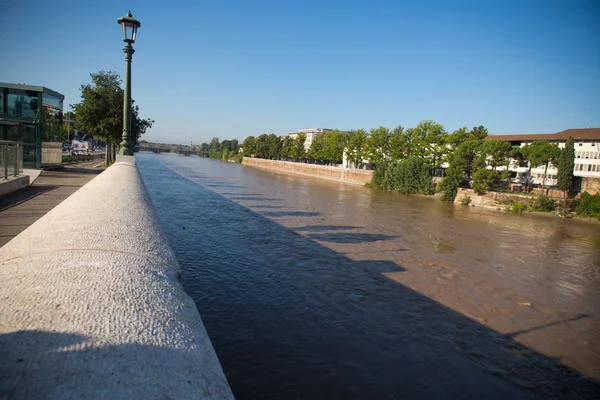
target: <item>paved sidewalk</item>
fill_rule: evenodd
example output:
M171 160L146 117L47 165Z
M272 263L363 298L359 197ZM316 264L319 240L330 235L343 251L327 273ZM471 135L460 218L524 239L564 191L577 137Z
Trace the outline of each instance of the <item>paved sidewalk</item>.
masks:
M96 160L74 164L66 164L63 169L43 171L31 186L5 195L0 197L0 247L1 247L36 221L100 173L105 169L98 166L103 160ZM83 216L73 215L74 222Z

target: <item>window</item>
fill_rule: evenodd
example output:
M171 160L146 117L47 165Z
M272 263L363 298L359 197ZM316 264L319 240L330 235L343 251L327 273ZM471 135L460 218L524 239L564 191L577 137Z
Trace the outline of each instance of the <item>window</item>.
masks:
M576 156L577 159L581 158L581 152L575 152Z
M584 157L585 159L589 159L590 152L584 152Z
M593 159L598 159L598 153L596 152L594 153L593 154Z
M593 165L589 164L591 165L588 165L587 171L591 171L591 166Z
M579 142L578 145L579 146L581 147L583 144L582 142Z

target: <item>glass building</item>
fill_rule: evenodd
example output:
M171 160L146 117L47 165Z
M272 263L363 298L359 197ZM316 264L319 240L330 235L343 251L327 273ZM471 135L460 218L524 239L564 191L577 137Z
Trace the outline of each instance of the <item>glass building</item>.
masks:
M44 87L19 84L4 83L0 82L0 140L16 141L23 144L23 168L41 168L42 160L42 142L60 142L63 116L63 107L64 95Z

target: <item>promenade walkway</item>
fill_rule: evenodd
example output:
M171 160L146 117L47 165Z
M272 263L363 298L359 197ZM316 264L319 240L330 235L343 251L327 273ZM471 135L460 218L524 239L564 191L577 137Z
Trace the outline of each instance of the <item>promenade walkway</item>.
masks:
M43 171L33 184L28 187L0 197L0 248L36 221L104 170L101 164L101 159L92 161L66 165L63 169ZM85 215L73 215L73 223L77 223L78 218L85 218Z

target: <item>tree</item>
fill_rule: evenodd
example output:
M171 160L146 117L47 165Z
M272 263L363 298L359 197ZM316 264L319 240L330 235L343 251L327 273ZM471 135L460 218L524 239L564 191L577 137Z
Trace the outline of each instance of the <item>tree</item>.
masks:
M215 158L220 158L220 156L221 148L219 139L215 136L211 141L209 145L209 151L210 157Z
M289 136L285 136L282 143L281 153L280 153L282 157L286 158L291 158L293 155L293 150L295 142L294 138L293 138Z
M389 129L381 126L370 130L370 133L366 141L367 148L367 152L370 162L376 167L389 157L390 149L390 139L391 137Z
M480 167L475 170L473 174L473 182L472 187L475 192L479 194L484 194L491 186L494 182L496 178L495 172L484 167Z
M306 138L306 134L304 133L299 133L295 141L295 147L293 152L293 156L296 161L300 161L304 158L306 154L306 150L304 145L305 143Z
M78 117L78 128L98 138L100 138L107 143L106 156L105 162L108 166L112 160L112 146L121 143L123 123L123 91L120 86L121 82L119 77L115 72L109 71L101 71L99 72L90 74L92 80L92 84L81 85L81 102L72 106Z
M447 133L441 124L429 120L422 121L414 128L407 129L405 136L406 152L408 156L412 155L426 160L434 169L440 166L447 153L446 141Z
M149 129L151 128L155 121L149 118L143 119L139 117L139 105L132 104L132 133L134 140L134 147L138 143L141 136L143 134ZM133 99L132 103L134 103Z
M545 188L545 184L548 167L550 163L557 163L560 153L558 145L545 141L539 140L531 143L528 147L527 155L530 166L529 170L530 172L532 167L537 167L541 165L545 165L545 169L542 182L542 188Z
M380 163L373 176L372 181L373 186L384 189L393 190L407 194L433 194L433 187L430 172L430 166L422 159L413 156L399 162L394 162L384 161Z
M497 167L505 165L505 164L510 157L512 152L512 146L508 141L504 140L489 140L484 142L483 149L484 153L488 156L487 163L492 167L493 171L496 171Z
M575 162L575 156L574 141L573 137L569 137L566 142L565 147L561 150L560 157L558 161L558 179L557 186L559 190L563 191L565 199L572 190L574 178L573 174Z
M323 136L324 147L322 157L323 159L328 161L332 164L341 163L343 158L343 153L346 143L346 136L337 129L318 136Z
M483 144L481 140L474 139L476 140L468 140L463 142L453 151L449 157L449 163L450 167L454 166L459 171L466 175L467 181L471 180L474 170L479 167L482 167L484 163L484 154L482 150Z
M346 152L347 161L354 164L356 166L361 165L366 157L366 146L368 135L364 129L357 129L359 130L349 132L347 141Z
M107 143L106 156L105 161L107 165L112 161L114 151L117 145L122 141L123 123L123 102L124 96L119 75L112 71L100 71L91 74L92 84L81 85L81 102L71 106L77 116L77 129L81 130L94 137L101 139ZM135 144L146 130L152 127L154 120L139 118L139 107L132 99L132 114L131 133Z
M265 134L260 134L256 140L256 157L261 158L269 158L269 135Z
M389 142L390 148L390 159L393 161L398 161L404 159L405 149L404 128L400 125L393 129L391 133Z
M282 141L281 138L276 135L272 133L272 134L268 135L267 141L268 145L267 153L269 158L274 159L279 159L280 157L280 153L282 145Z
M230 149L233 153L237 153L239 149L239 144L237 139L232 139L231 141L231 145Z
M243 145L242 144L244 154L248 156L255 155L256 153L256 138L253 136L249 136L244 140Z

